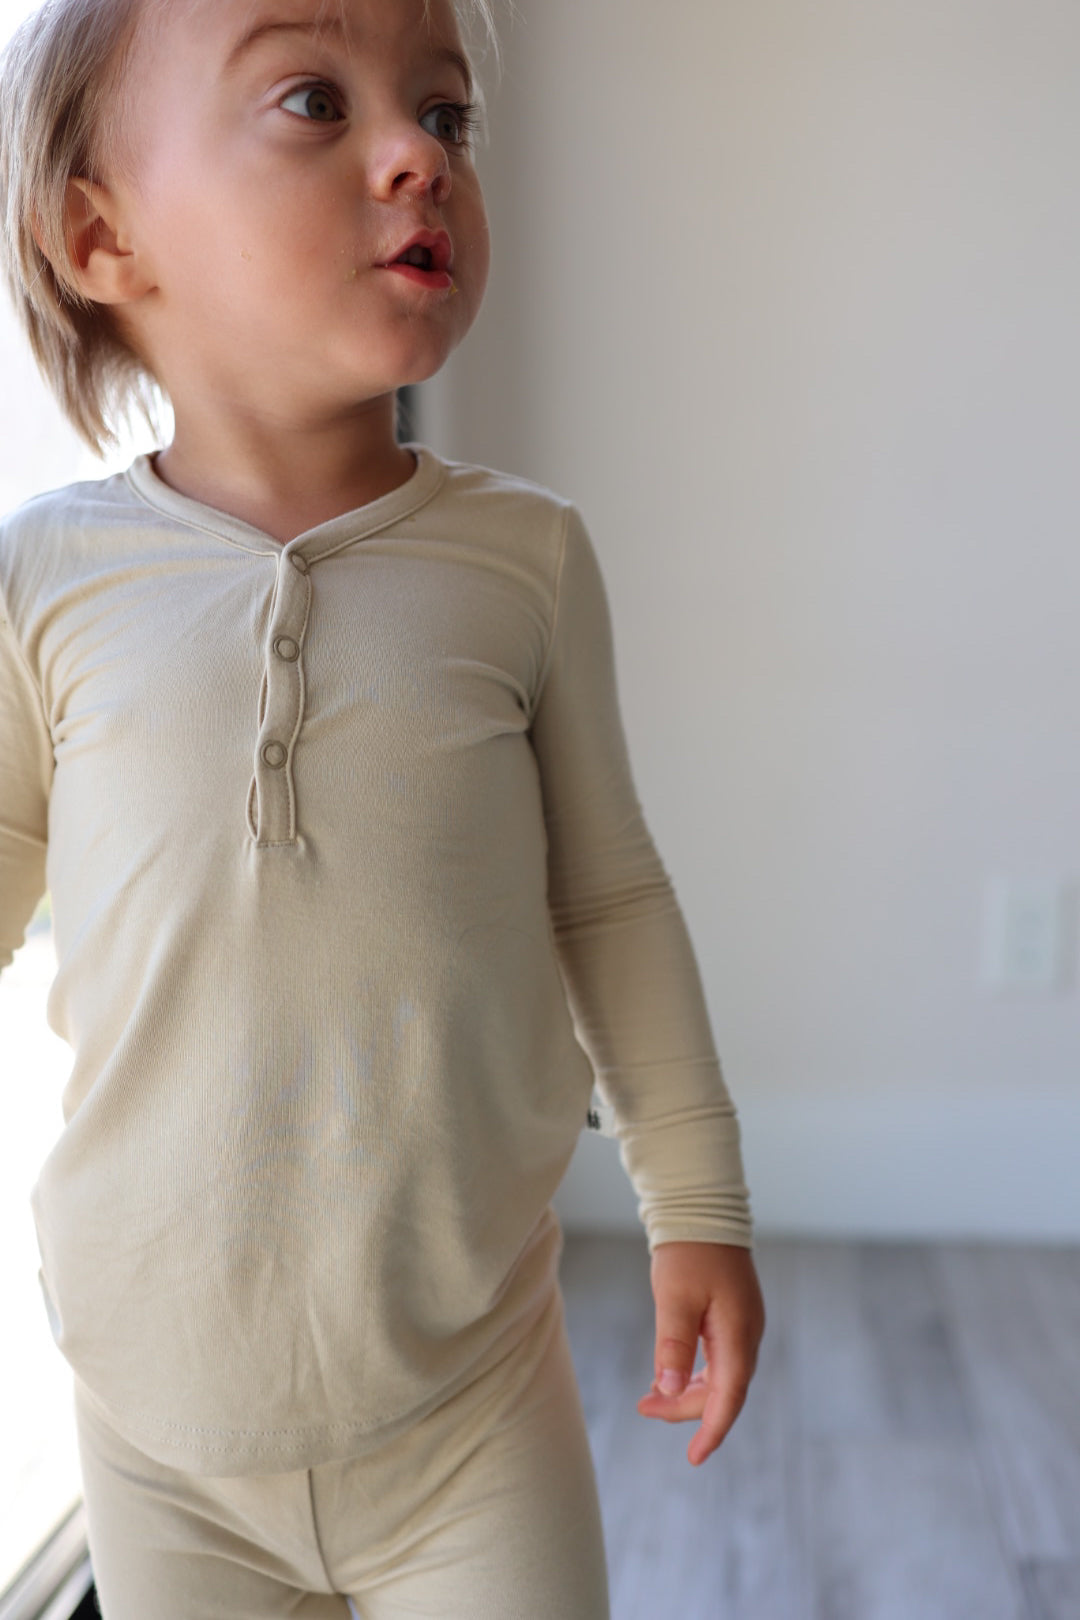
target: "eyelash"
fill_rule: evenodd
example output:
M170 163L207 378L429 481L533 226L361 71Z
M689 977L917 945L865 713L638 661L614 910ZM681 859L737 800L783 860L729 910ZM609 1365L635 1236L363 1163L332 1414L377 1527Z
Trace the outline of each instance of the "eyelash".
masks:
M448 109L455 115L461 130L461 139L453 144L463 147L469 145L480 124L480 109L476 102L445 101L429 109L429 113ZM293 87L283 99L281 104L297 95L310 94L316 91L323 91L341 113L341 99L334 86L324 81L311 81ZM310 120L317 123L322 120Z
M461 141L457 144L468 145L473 135L477 132L480 122L480 110L478 104L472 103L447 102L440 104L439 110L444 107L452 111L457 117L461 130Z

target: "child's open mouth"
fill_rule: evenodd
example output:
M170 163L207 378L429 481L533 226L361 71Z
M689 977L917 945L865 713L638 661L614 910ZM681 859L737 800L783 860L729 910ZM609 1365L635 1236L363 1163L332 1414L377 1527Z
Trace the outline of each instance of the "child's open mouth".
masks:
M453 285L450 269L452 258L452 247L449 236L444 232L433 233L424 231L414 235L393 258L383 261L382 267L395 272L415 283L431 290L448 289Z

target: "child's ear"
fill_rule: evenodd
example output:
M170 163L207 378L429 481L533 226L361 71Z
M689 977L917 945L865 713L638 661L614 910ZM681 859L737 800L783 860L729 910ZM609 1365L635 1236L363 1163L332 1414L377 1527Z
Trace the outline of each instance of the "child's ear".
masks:
M146 273L125 229L120 204L108 187L80 178L71 178L67 184L65 200L65 234L69 249L69 269L80 291L88 298L100 304L115 305L133 302L150 290L154 283Z

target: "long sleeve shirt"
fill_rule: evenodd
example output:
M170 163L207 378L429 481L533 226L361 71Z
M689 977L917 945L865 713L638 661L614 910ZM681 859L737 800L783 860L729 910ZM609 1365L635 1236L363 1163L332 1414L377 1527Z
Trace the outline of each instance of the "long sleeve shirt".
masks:
M47 1016L74 1051L60 1134L32 1190L44 1298L55 1339L88 1395L130 1441L161 1461L196 1473L235 1474L314 1466L383 1443L505 1355L539 1317L556 1278L562 1234L550 1203L583 1127L594 1082L607 1105L651 1248L670 1240L753 1243L736 1114L720 1070L687 927L636 798L618 704L609 609L596 553L575 507L536 486L413 446L414 475L390 494L280 544L261 530L173 491L142 456L124 473L36 497L0 524L0 968L12 957L40 894L50 891L58 965ZM35 1082L3 1060L10 1095Z

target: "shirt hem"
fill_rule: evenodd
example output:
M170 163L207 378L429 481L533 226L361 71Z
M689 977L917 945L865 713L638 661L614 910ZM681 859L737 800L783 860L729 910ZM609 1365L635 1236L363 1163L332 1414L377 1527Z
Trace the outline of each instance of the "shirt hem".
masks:
M548 1288L488 1346L483 1354L423 1400L394 1416L356 1422L340 1422L261 1431L242 1431L132 1420L113 1411L76 1372L73 1378L76 1402L93 1418L158 1464L201 1476L227 1477L299 1470L357 1457L387 1444L467 1388L517 1349L551 1308L558 1291L557 1269Z

